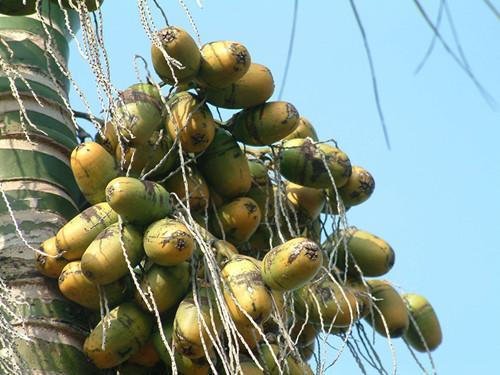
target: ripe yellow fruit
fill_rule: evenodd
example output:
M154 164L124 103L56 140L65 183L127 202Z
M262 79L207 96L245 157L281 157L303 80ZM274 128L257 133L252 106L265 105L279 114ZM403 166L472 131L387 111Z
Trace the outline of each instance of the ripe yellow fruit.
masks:
M94 204L106 201L105 188L108 183L120 174L117 164L113 156L108 153L105 148L95 142L87 142L79 145L72 152L70 161L72 170L76 181L83 194L89 203Z
M215 133L216 126L211 113L207 105L203 103L199 97L189 92L180 92L170 99L167 104L170 109L166 121L166 128L171 138L175 139L179 136L179 141L183 151L189 153L199 153L207 149L213 141Z
M406 305L402 298L390 284L389 282L382 280L368 280L367 282L370 287L370 292L374 298L373 305L374 305L373 314L369 315L365 318L368 323L373 326L376 331L383 336L397 337L401 337L407 329L409 325L409 319Z
M288 182L286 185L286 193L288 201L300 216L305 218L308 221L312 221L319 217L325 203L325 195L323 191L319 189L311 188Z
M124 250L132 267L135 267L144 256L144 250L142 244L142 235L138 228L128 224L123 225L121 234L119 223L110 226L100 233L96 238L89 246L83 255L81 261L81 267L85 276L95 283L102 285L108 284L113 282L128 274L129 270L124 254Z
M179 84L187 82L194 78L198 72L200 65L201 55L197 45L193 38L184 30L176 26L170 26L163 29L158 33L158 37L163 48L168 56L181 64L181 67L177 66L174 62L168 63L161 49L154 45L152 46L151 51L153 65L156 72L163 81L171 85L175 84L174 75L177 79Z
M413 348L420 352L433 351L442 343L442 332L438 318L432 306L425 297L417 294L404 294L402 297L406 304L409 312L413 319L410 319L410 323L407 331L405 332L404 337Z
M262 279L260 267L256 264L254 260L245 256L239 255L232 258L223 268L221 272L222 277L226 283L226 289L224 293L225 300L232 318L238 326L251 326L250 317L255 323L259 324L267 320L272 312L272 297Z
M213 342L210 336L217 336L220 332L222 325L212 294L209 290L198 290L199 303L197 307L192 295L188 295L180 304L175 315L173 331L173 341L175 349L181 354L191 359L196 359L206 356L202 340L209 351L213 346Z
M57 256L55 257L49 257L39 253L36 253L35 258L36 264L36 269L42 274L48 277L57 279L61 273L64 267L68 264L68 260L63 257L60 253L57 247L56 237L53 236L42 243L39 249L45 253L52 256Z
M145 232L143 241L145 253L151 260L157 264L165 266L171 266L182 263L190 258L195 248L195 242L193 237L185 225L175 220L166 218L155 222L148 227Z
M318 272L322 264L323 255L320 247L314 242L306 238L299 237L288 241L281 245L275 247L266 254L262 262L262 276L265 282L270 288L281 291L293 290L299 288L311 280Z
M90 310L99 310L101 306L100 300L105 297L110 307L114 306L124 298L127 290L127 283L125 279L121 279L101 287L99 292L99 286L91 281L83 274L80 261L74 261L67 264L63 269L58 279L58 285L61 292L66 298Z
M235 244L239 244L248 241L259 225L261 220L261 213L259 207L255 201L250 198L245 197L237 198L227 204L224 205L217 210L217 214L218 218L210 218L210 225L214 234L220 238L222 238L224 233L226 238L231 242Z
M106 202L102 202L88 208L65 224L58 232L56 236L57 246L62 256L69 260L73 260L80 259L87 248L100 232L110 225L115 224L118 220L118 216Z
M352 166L352 173L346 184L338 189L338 193L340 196L345 207L348 208L361 204L370 198L375 188L375 181L372 175L364 168L357 166ZM329 207L334 214L338 214L337 205L337 197L333 188L328 188L327 192L329 199Z
M249 69L251 62L251 57L245 46L237 42L225 41L216 41L204 45L201 50L202 57L197 79L209 86L218 88L222 88L226 87L240 79Z
M269 69L263 65L252 63L246 73L240 79L228 86L223 88L207 87L205 93L207 98L207 102L213 105L224 108L233 109L240 109L253 107L265 103L272 95L275 87L273 77Z

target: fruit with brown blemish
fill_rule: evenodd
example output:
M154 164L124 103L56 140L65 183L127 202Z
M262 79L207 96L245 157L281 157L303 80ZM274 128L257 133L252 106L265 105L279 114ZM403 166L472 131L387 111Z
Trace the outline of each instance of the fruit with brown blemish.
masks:
M251 62L251 58L249 53L245 46L237 42L227 41L217 41L202 45L201 52L202 57L200 67L197 78L202 84L217 88L223 88L228 86L242 78L250 67Z
M235 199L219 208L217 211L217 217L210 217L210 225L213 233L218 237L223 239L223 232L227 240L235 244L239 244L248 241L259 225L261 221L261 213L259 207L255 201L247 197L243 197Z
M293 290L299 288L309 282L318 272L322 264L323 255L320 247L314 242L306 238L300 237L288 241L270 250L264 257L262 263L262 276L265 282L270 288L281 291Z
M411 317L408 329L404 332L404 337L411 347L420 352L433 351L442 343L442 332L438 318L432 306L426 298L418 294L411 294L404 294L402 297L406 304Z
M209 352L213 346L213 341L210 337L218 336L222 327L222 323L216 306L216 302L212 291L206 288L199 288L197 295L198 299L196 304L192 293L183 299L178 308L175 315L173 330L173 343L176 350L181 354L189 358L194 359L200 358L206 356L203 343Z
M364 318L369 324L373 326L376 331L383 336L389 336L393 338L401 337L407 329L409 325L409 318L407 308L405 302L395 289L391 285L388 281L382 280L367 280L373 300L373 313Z
M183 171L181 170L170 176L162 185L171 193L175 193L180 200L186 205L186 196L189 197L189 206L192 211L203 211L207 206L211 196L208 185L202 175L197 168L186 166L185 169L185 174L187 185L187 195L184 182Z
M289 140L297 138L301 138L303 139L308 137L317 142L319 139L315 130L313 126L309 120L302 116L300 116L297 126L293 132L284 138L284 140Z
M162 219L151 224L145 231L143 240L144 248L146 254L150 260L157 264L165 266L172 266L184 262L190 258L195 248L195 242L193 236L185 225L178 221L166 218L168 219Z
M183 151L189 153L199 153L206 150L210 145L214 138L216 126L212 115L207 105L196 95L189 92L183 91L173 96L167 103L169 110L165 123L166 128L171 138L174 139L178 138Z
M263 280L262 281L261 270L254 260L249 257L239 255L233 257L230 261L225 264L221 271L221 275L225 283L224 297L233 321L240 326L251 326L250 318L255 323L259 324L267 320L271 314L272 310L272 297Z
M323 322L326 329L330 326L337 327L345 327L353 324L360 319L359 313L361 306L360 302L352 290L348 287L343 286L329 278L324 279L305 286L295 292L295 310L302 318L309 317L309 321L314 324L319 325Z
M323 248L330 253L336 247L335 265L342 271L346 272L351 275L359 275L360 270L363 276L374 277L381 276L390 271L394 264L395 260L395 253L391 246L383 239L365 231L353 227L346 230L340 231L326 240L323 244ZM355 267L359 266L359 270Z
M128 287L126 279L123 278L109 284L100 287L85 276L82 270L80 261L74 261L67 264L63 269L58 279L58 287L64 297L90 310L98 311L101 307L101 299L105 296L108 306L112 307L125 298Z
M187 293L190 283L190 264L186 262L170 267L164 267L156 265L152 266L145 274L143 279L140 284L142 292L146 295L147 301L151 305L155 303L159 313L162 313L177 305ZM135 292L135 300L144 310L148 311L148 307L137 290Z
M269 145L281 140L294 131L299 122L299 113L293 104L281 101L264 103L258 106L246 109L237 113L230 118L227 125L233 135L237 141L250 145L257 146L262 146Z
M105 188L110 181L119 176L120 172L117 164L113 156L108 153L105 148L95 142L86 142L77 146L71 154L70 162L72 171L78 186L89 203L94 204L106 201Z
M253 107L265 103L272 95L275 87L273 77L270 70L265 66L260 64L252 63L247 71L240 79L226 87L222 88L207 87L205 93L208 103L222 108L235 109L240 109Z
M316 143L307 137L306 139L295 139L284 141L280 154L280 171L284 177L290 181L300 185L315 188L328 188L332 186L332 178L338 189L346 184L351 174L351 166L350 161L347 155L339 149L325 143Z
M251 186L251 176L247 158L229 132L221 128L217 128L214 140L208 148L198 159L198 167L207 182L215 192L226 198L231 198L243 195L248 192Z
M98 325L94 328L86 339L83 346L83 351L92 362L99 368L109 368L114 367L126 361L146 343L151 336L153 324L152 318L133 303L123 303L105 315Z
M147 225L155 221L165 217L170 213L169 194L165 188L159 184L148 180L141 180L131 177L119 177L110 181L106 188L106 200L116 213L120 215L124 221L140 225Z
M64 267L68 264L68 260L63 257L60 253L57 247L56 237L54 236L46 240L40 245L39 250L48 255L44 255L40 253L35 253L35 265L37 270L42 274L47 277L57 279Z
M118 215L110 206L107 202L102 202L90 207L86 209L81 213L76 216L63 226L57 233L56 238L58 250L63 257L69 260L73 260L80 259L87 248L90 244L97 236L101 232L107 227L118 221Z
M162 48L153 44L151 48L151 53L153 65L156 72L163 81L171 85L175 84L175 76L179 84L188 82L195 77L198 72L200 65L201 55L197 45L193 38L187 32L181 28L176 26L169 26L159 31L157 35ZM168 60L170 58L178 62Z
M372 175L364 168L357 166L352 166L352 173L346 184L338 189L338 193L345 207L348 208L361 204L370 198L375 188L375 181ZM331 211L335 214L338 212L337 207L337 197L334 189L330 188L326 190L329 198L329 204Z
M164 108L161 98L161 92L153 85L145 83L136 84L121 92L120 92L113 120L119 127L119 132L123 138L129 145L136 146L146 144L155 131L159 131L163 124Z
M81 261L81 267L84 274L87 278L96 283L102 285L108 284L117 280L129 273L128 262L131 267L135 267L144 256L144 251L142 243L142 233L135 227L129 224L124 224L120 229L120 224L116 223L103 230L89 246L83 255Z

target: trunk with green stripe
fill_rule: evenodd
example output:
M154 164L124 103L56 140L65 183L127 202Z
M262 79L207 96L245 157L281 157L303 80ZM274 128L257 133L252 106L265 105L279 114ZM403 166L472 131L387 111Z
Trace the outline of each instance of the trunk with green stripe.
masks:
M42 241L54 235L63 224L78 213L84 202L75 182L69 164L69 154L77 144L70 114L64 105L63 96L67 99L68 81L48 52L48 41L42 21L50 32L54 54L62 66L66 67L68 62L70 34L66 29L64 15L54 4L43 0L43 17L32 16L20 17L0 16L0 56L27 80L16 79L15 83L29 119L36 127L31 127L20 111L18 102L11 93L11 84L4 69L0 71L0 182L9 205L0 198L0 276L11 287L14 294L24 297L27 303L11 306L23 320L25 332L33 341L17 340L15 347L24 361L22 373L31 374L99 374L98 370L92 366L82 352L82 342L89 328L88 317L82 308L64 299L58 290L56 281L43 278L35 270L33 252L19 237L9 211L9 206L24 237L31 246L38 247ZM21 330L22 322L12 318L0 307L0 312L15 327ZM78 27L78 16L70 12L68 20L75 32ZM30 138L33 143L27 140L26 133ZM37 98L30 91L31 87Z

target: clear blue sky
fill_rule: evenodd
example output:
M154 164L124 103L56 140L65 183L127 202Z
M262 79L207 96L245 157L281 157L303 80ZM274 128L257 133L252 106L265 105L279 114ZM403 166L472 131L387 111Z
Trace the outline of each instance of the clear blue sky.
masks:
M358 1L357 5L370 42L379 84L381 100L392 144L392 151L387 151L375 106L366 54L348 1L300 1L296 38L287 84L283 99L294 103L302 115L310 119L322 139L335 138L354 163L369 169L376 178L376 191L368 202L349 211L349 223L376 234L388 240L396 251L396 264L387 277L405 290L426 295L438 313L444 334L444 343L433 355L440 374L486 374L498 371L497 359L500 348L498 318L500 311L498 272L500 265L500 189L500 114L489 107L468 78L438 44L421 73L414 76L414 71L424 54L432 35L412 1ZM281 85L293 11L293 1L203 1L204 9L199 9L194 0L186 0L198 26L203 43L223 39L239 41L247 46L254 61L267 65L273 72L278 89ZM450 1L450 8L469 63L478 78L500 103L500 23L482 1ZM150 44L141 27L135 1L106 0L103 10L105 21L105 39L111 60L113 82L119 89L135 83L132 55L140 54L149 59ZM95 111L99 110L90 74L74 48L70 63L77 80L87 94ZM421 374L402 343L396 343L399 374ZM161 0L171 23L192 30L178 2ZM340 362L331 373L354 374L360 373L347 351ZM378 346L390 370L390 358L383 338L377 338ZM443 21L443 34L455 50L449 23ZM438 1L426 3L428 12L435 19ZM72 102L77 109L84 108L73 91ZM428 366L427 357L420 355L420 359Z

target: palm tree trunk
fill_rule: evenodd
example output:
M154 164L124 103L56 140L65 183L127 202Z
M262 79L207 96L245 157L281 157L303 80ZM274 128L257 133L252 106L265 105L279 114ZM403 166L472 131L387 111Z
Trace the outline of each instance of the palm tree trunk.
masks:
M27 303L11 306L22 319L16 319L6 314L4 307L0 306L4 318L21 331L23 325L32 341L18 339L14 346L22 360L22 374L98 374L97 369L92 366L82 352L82 343L88 328L88 317L81 308L65 300L58 291L57 282L40 276L34 268L34 254L27 244L37 247L46 239L54 235L63 224L77 213L82 200L69 165L69 154L77 143L70 115L63 101L69 90L69 83L48 53L48 44L42 21L51 34L56 54L65 65L68 61L70 36L66 31L64 15L56 5L43 0L43 18L33 15L25 17L0 16L0 54L3 64L0 71L0 185L4 194L0 199L0 275L10 288L13 295L23 297ZM31 127L20 111L20 105L12 93L8 77L15 78L7 68L9 64L27 80L16 79L15 84L29 119L39 130ZM78 28L78 17L71 13L69 19L74 28ZM40 103L30 91L26 83L30 84ZM24 242L16 229L16 225L26 241Z

